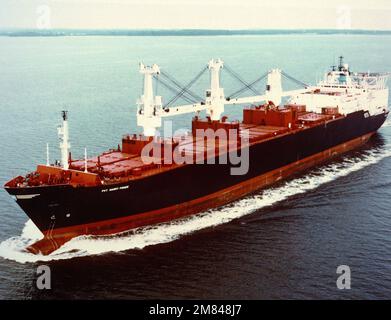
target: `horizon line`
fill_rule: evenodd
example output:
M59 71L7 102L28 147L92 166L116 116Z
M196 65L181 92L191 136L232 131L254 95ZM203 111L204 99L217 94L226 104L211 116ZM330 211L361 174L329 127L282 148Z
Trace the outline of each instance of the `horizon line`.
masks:
M323 35L391 35L391 30L357 29L329 29L325 28L281 29L203 29L181 28L172 29L164 28L153 28L147 29L143 28L137 29L111 29L57 28L44 29L22 28L0 28L0 36L7 37L50 37L73 36L227 36L276 35L308 35L312 34Z
M154 30L175 31L185 30L198 31L238 31L304 31L308 30L327 31L367 31L371 32L376 31L391 31L391 29L379 29L357 28L349 28L345 29L333 28L198 28L194 27L188 28L169 28L165 27L157 28L158 27L150 28L71 28L67 27L45 28L18 27L0 27L0 31L11 30L40 31L63 30L70 30L101 31L144 31L142 30L150 31Z

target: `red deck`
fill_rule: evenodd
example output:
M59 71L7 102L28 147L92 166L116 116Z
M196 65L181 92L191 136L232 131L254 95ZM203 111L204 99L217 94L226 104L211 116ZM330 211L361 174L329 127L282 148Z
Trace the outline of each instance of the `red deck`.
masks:
M85 170L85 163L84 159L70 161L69 170L65 171L61 167L49 166L39 166L36 172L25 178L19 177L9 182L10 185L26 186L66 183L74 185L92 185L116 183L155 174L165 170L170 170L184 163L193 163L197 161L205 161L206 158L239 148L243 143L248 144L259 143L268 139L273 139L284 134L288 134L330 121L341 116L336 108L325 108L324 113L320 114L305 111L305 106L288 106L284 109L271 109L267 105L244 109L244 123L220 121L212 121L208 119L201 120L194 118L192 125L192 133L185 136L177 136L172 139L164 140L155 140L153 144L161 147L159 154L150 152L148 156L142 157L141 152L145 146L152 140L139 135L128 135L123 137L122 144L122 149L111 150L96 157L92 157L87 160L87 174ZM219 138L208 139L204 137L194 136L198 128L204 130L210 128ZM230 138L229 134L233 129L239 137ZM221 129L227 134L220 137L217 133L217 129ZM183 160L178 165L178 159ZM244 137L248 140L240 140Z
M173 161L165 163L160 157L147 157L147 165L139 154L131 154L122 152L117 150L114 150L95 157L88 159L88 171L93 172L100 173L101 176L111 178L123 178L125 177L132 178L162 170L171 166ZM320 123L332 119L330 115L319 114L308 112L300 112L292 128L284 126L259 125L248 123L243 123L239 124L239 137L247 137L250 143L256 143L267 139L271 139L280 135L299 130L303 130L306 128ZM233 141L228 139L219 139L217 144L208 142L202 137L195 137L190 134L186 136L174 137L173 140L177 151L177 155L187 159L199 159L209 154L223 150L231 150L237 146L237 140ZM77 170L83 171L85 166L84 160L79 160L71 162L71 168ZM207 128L207 121L198 120L201 124L200 127ZM232 123L227 122L227 125L230 129ZM171 138L168 142L172 142Z

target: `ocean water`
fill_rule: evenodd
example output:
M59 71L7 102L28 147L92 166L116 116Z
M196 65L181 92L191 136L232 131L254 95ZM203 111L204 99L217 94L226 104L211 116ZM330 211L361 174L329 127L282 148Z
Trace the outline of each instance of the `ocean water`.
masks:
M140 229L109 237L78 237L48 257L36 256L23 252L24 247L40 237L40 233L3 189L0 190L0 298L13 299L175 298L278 299L328 299L385 299L391 297L391 129L389 120L366 146L229 205L174 222ZM219 57L246 80L251 81L273 67L279 67L302 82L315 83L342 53L355 71L391 71L391 36L345 35L265 35L258 36L142 37L0 37L0 184L19 174L33 170L36 164L46 161L46 143L50 143L52 159L59 158L56 130L62 109L69 110L71 143L73 157L82 157L85 147L93 154L115 147L124 133L138 131L135 120L135 102L141 91L142 79L138 71L138 62L156 63L182 83L189 81L205 66L209 59ZM36 267L42 264L50 266L52 273L52 289L44 292L36 288ZM336 269L340 264L351 267L351 290L338 290ZM222 81L226 94L233 92L241 85L224 72ZM191 114L176 118L175 128L189 128ZM208 84L207 74L192 89L201 96ZM232 119L241 117L239 107L228 107L225 113ZM167 102L172 95L160 86L156 90ZM285 83L285 89L294 88L293 84Z

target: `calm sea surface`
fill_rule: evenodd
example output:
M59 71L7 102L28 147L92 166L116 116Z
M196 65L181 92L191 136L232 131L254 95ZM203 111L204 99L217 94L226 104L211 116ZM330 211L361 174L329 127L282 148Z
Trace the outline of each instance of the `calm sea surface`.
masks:
M380 299L391 298L391 128L388 122L365 147L228 206L176 222L112 237L84 237L73 240L50 257L38 257L22 252L24 246L39 237L39 233L12 199L0 188L0 298L12 299L147 298L225 298L240 299L317 298ZM138 130L135 120L135 102L141 91L142 79L138 71L138 62L156 63L183 83L190 81L211 58L220 57L246 80L251 81L274 66L307 83L315 83L341 53L355 71L391 71L391 36L342 36L291 35L286 36L179 37L102 37L0 38L0 185L15 176L34 169L36 164L46 162L46 143L50 143L52 159L59 158L56 128L60 121L60 110L68 109L73 157L82 156L86 146L90 155L118 146L122 134ZM41 263L50 266L52 273L52 291L40 291L35 287L36 269ZM338 291L336 270L339 265L350 265L352 275L351 290ZM241 86L224 73L222 81L227 95ZM208 78L206 74L192 89L201 95L207 86ZM176 119L176 128L189 128L190 115ZM238 107L228 107L226 113L232 118L240 118ZM158 86L157 91L168 101L170 93ZM295 88L287 82L286 88Z

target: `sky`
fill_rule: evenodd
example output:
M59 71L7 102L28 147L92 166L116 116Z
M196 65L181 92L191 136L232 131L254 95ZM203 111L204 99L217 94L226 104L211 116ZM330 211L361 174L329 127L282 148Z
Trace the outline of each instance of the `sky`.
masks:
M59 28L82 29L181 29L185 28L198 29L354 29L391 30L391 0L252 0L0 0L0 28L37 28L42 29Z

